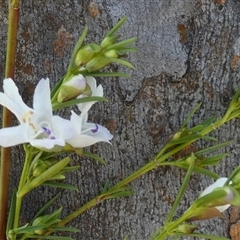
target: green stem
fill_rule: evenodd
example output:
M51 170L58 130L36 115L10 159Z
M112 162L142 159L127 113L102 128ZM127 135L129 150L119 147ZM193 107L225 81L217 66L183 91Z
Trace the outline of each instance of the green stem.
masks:
M104 200L109 198L109 195L107 195L107 192L113 191L126 185L133 181L152 170L162 165L164 165L164 161L175 154L199 139L219 127L226 123L226 122L230 120L225 118L225 122L222 118L214 123L208 126L199 133L200 137L197 139L192 140L188 142L175 146L175 148L168 152L167 152L163 155L161 155L165 152L166 148L166 147L163 148L157 155L157 156L144 166L127 177L117 184L111 188L104 194L102 196L102 194L92 200L63 219L63 220L57 225L62 226L69 222L80 215L84 212L93 207ZM188 217L188 211L187 211L184 216L183 216L178 220L175 222L168 225L168 231L175 229L181 222L185 221ZM45 235L49 235L52 231L48 231Z
M154 240L164 240L168 235L169 237L169 233L170 233L174 230L182 223L186 221L192 214L192 210L190 209L188 210L177 220L167 225L161 233L157 238L154 238Z
M0 239L6 239L6 227L7 219L8 197L9 182L10 162L10 148L1 148L1 157L0 180L0 235ZM5 76L6 78L11 77L9 78L14 78L15 57L16 53L17 39L17 33L19 18L19 1L9 1L9 12L8 37L7 48L6 59L6 63ZM3 107L2 127L8 127L12 125L12 118L11 112L7 109Z
M26 155L24 163L24 165L21 176L18 188L16 199L16 205L14 219L13 229L17 228L18 226L20 214L22 199L22 197L19 197L18 194L22 189L26 183L27 181L28 174L30 165L32 160L33 154L31 153L25 148Z

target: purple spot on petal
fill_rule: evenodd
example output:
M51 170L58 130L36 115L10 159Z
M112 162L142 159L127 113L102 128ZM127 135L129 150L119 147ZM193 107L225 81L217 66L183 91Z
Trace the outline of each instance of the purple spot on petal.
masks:
M53 136L51 136L50 139L54 139L52 140L57 139Z
M45 134L50 135L51 134L51 130L45 127L42 127L42 129L43 129Z
M97 124L95 124L95 128L91 130L94 134L95 133L97 132L99 128Z

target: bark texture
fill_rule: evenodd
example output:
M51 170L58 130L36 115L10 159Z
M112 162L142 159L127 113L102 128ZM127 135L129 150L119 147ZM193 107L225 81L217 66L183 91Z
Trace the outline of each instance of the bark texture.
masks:
M87 1L72 0L24 0L21 5L16 77L15 81L19 87L25 101L30 105L33 91L36 84L42 77L49 77L52 85L65 73L74 45L85 26L89 28L87 42L99 42L107 31L124 15L129 19L120 32L125 37L138 36L136 45L140 51L129 56L129 60L137 67L134 71L123 69L133 76L131 80L119 78L98 78L98 83L103 84L105 95L110 102L96 104L90 113L90 119L108 127L114 135L112 145L100 144L91 147L91 152L98 153L107 161L107 166L102 166L88 159L73 157L73 163L82 165L80 170L68 176L67 181L79 187L79 192L62 191L61 197L55 207L64 206L63 214L66 215L99 194L106 180L109 179L111 184L116 183L142 166L155 155L174 132L178 130L190 110L201 101L203 106L193 118L192 125L213 115L218 116L223 115L235 91L239 85L240 33L240 2L236 0L153 0L146 1L104 0ZM179 169L169 167L155 170L132 183L135 193L132 197L105 201L68 224L79 228L82 232L70 235L75 239L90 239L94 240L121 239L128 235L131 240L148 238L164 221L181 185L185 172ZM225 149L231 153L215 170L222 176L226 176L239 164L240 144L240 120L235 120L214 133L221 143L233 139L231 146ZM21 223L27 223L44 202L54 196L56 190L48 188L39 188L25 198ZM225 213L226 219L217 219L199 223L200 231L229 237L230 231L239 218L233 218L230 211ZM181 205L177 213L181 214L199 194L212 180L195 174L192 178ZM6 1L0 2L0 75L3 80L7 29L7 15L8 7ZM11 186L16 186L23 162L22 149L17 146L13 151ZM65 117L70 114L66 110ZM198 143L199 149L202 143Z

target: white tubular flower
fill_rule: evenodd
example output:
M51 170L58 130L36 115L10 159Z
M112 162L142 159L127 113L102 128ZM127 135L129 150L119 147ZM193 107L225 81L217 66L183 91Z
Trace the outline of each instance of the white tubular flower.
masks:
M66 142L75 148L81 148L89 146L94 144L98 142L108 142L109 144L109 140L111 140L113 136L111 134L106 128L100 125L92 123L88 123L87 121L88 117L87 113L83 114L82 112L79 116L73 111L71 111L72 115L71 116L71 120L70 120L75 130L75 133L71 138L66 140Z
M71 122L58 116L53 116L50 95L49 79L42 79L36 87L33 98L33 109L28 107L23 101L15 84L11 78L4 80L3 88L5 93L0 92L0 104L8 109L16 116L20 123L21 124L17 126L0 129L0 146L7 147L29 142L32 146L47 149L52 149L56 145L61 146L65 146L65 140L71 137L74 132Z
M228 178L223 177L221 178L220 178L214 183L209 186L201 193L200 197L204 196L210 193L215 189L219 187L223 187ZM214 207L219 210L218 211L222 212L229 208L230 206L230 204L227 204L222 206L218 206Z
M103 97L103 89L101 85L97 85L95 78L88 76L84 78L86 79L86 81L89 86L91 90L91 96L96 96ZM97 102L95 101L90 101L92 102L81 103L77 105L82 114L83 114L87 113L93 104ZM79 98L88 97L87 95L83 94L82 94L77 97Z

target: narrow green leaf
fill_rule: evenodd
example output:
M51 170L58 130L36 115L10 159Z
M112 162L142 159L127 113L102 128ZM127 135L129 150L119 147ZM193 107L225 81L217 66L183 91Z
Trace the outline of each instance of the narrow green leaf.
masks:
M230 105L231 105L238 101L238 99L240 96L240 86L235 93L233 97Z
M81 167L79 166L69 166L71 167L66 167L60 172L63 173L74 171L79 169Z
M53 228L54 232L63 231L72 232L76 232L74 233L80 232L80 230L76 228L72 227L53 227L52 230Z
M225 142L223 143L217 144L213 146L200 150L195 153L196 156L197 154L197 156L212 152L219 149L227 146L231 143L233 142L231 141L227 141L229 142Z
M168 148L172 146L185 143L189 142L190 143L195 140L200 139L203 137L202 135L198 134L194 134L186 136L185 136L178 139L174 140L171 141L166 144L166 148L167 146Z
M202 161L201 162L201 166L208 166L213 165L211 166L218 164L220 160L221 160L225 157L229 155L228 153L223 153L225 154L220 154L215 156L209 157L205 159Z
M182 129L185 128L188 123L195 113L200 107L202 103L199 103L189 114L183 123L180 129L180 130L184 130Z
M15 188L12 193L12 195L10 207L8 215L6 230L7 234L11 228L12 230L13 224L15 211L16 201L16 195L17 191Z
M96 101L107 101L107 99L103 97L93 96L89 97L86 97L72 100L61 103L55 103L52 105L53 109L53 110L57 110L68 107L81 103Z
M126 46L131 44L135 42L137 39L136 37L132 37L134 38L130 38L119 42L110 46L105 49L105 52L112 49L119 50L121 50L121 48L125 48Z
M31 220L31 224L35 219L43 214L52 204L52 203L56 201L56 200L60 195L60 193L58 193L58 194L44 205L37 213L34 217L32 221Z
M219 236L215 236L207 234L201 233L191 233L187 234L175 232L171 234L174 235L181 236L192 237L196 237L200 239L201 238L212 240L229 240L231 239Z
M132 64L127 61L117 58L109 58L111 61L112 62L119 64L121 64L130 68L134 69L135 68Z
M24 186L17 195L19 196L17 197L22 197L27 193L33 189L39 186L46 181L55 175L62 170L65 166L69 164L70 160L70 158L68 157L66 157L48 169L40 175L32 180L32 181Z
M84 76L100 77L120 77L127 78L127 79L131 78L131 76L127 74L120 72L90 72L92 73L86 72L88 73L84 73Z
M214 123L216 119L216 118L217 117L213 116L209 118L200 123L201 125L208 126Z
M101 193L102 194L106 193L108 189L109 185L109 180L106 180L105 184L104 185L103 189Z
M76 44L72 54L68 68L68 72L72 72L71 71L73 67L77 52L78 52L84 41L86 37L88 29L86 28L88 27L86 27L83 32L78 41L77 44Z
M192 173L194 169L194 166L196 158L194 154L192 152L191 157L191 161L186 174L185 176L182 184L178 194L170 211L167 218L166 223L167 224L172 221L172 217L173 218L178 206L179 206L181 200L183 196L190 179Z
M51 181L47 181L43 183L43 185L48 186L60 188L65 189L77 191L78 189L77 187L69 184L58 182Z
M119 21L117 23L112 29L110 29L106 35L106 36L110 36L114 34L125 22L127 19L126 15L125 17L124 17Z
M218 141L217 138L209 136L205 135L207 136L203 136L202 139L214 141Z
M66 73L57 83L54 87L51 92L51 100L55 94L58 90L62 84L63 81L66 75Z
M30 233L36 230L40 230L46 228L46 225L39 225L35 226L25 226L15 229L13 229L14 232L18 234L25 234Z
M138 48L134 47L124 47L119 50L117 50L117 53L121 55L122 54L126 52L137 52L138 50Z
M68 237L54 236L42 236L36 235L33 235L29 236L29 239L35 238L34 239L36 238L39 239L43 239L58 240L75 240L72 238Z
M104 165L106 165L106 162L99 156L95 154L89 152L85 152L84 150L83 156L89 157L94 159L100 163Z
M196 167L196 165L193 169L194 172L204 175L208 176L214 179L218 179L219 177L220 176L215 173L203 168L199 167ZM188 169L188 166L187 165L179 164L174 165L181 168L182 168L186 170Z

